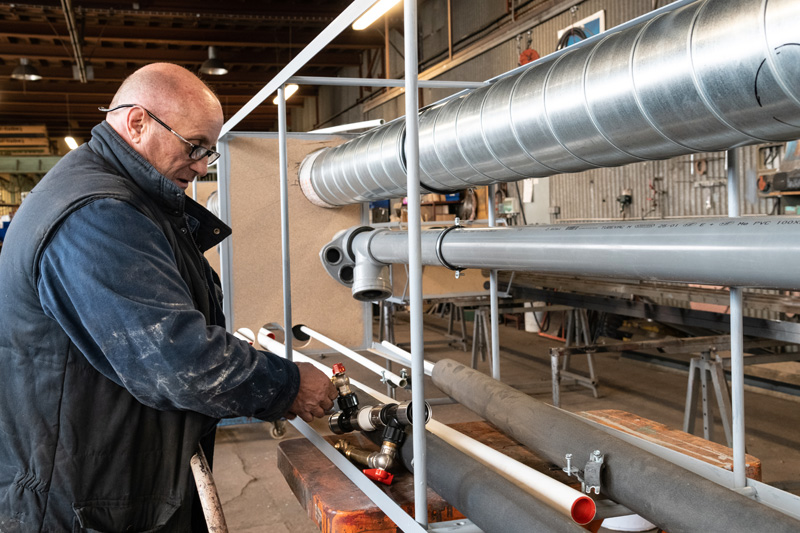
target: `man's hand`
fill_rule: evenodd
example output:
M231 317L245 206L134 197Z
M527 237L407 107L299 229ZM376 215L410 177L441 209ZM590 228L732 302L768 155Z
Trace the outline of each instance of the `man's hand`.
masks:
M333 407L333 401L337 396L337 392L329 377L309 363L297 362L300 375L300 383L298 393L288 412L288 419L296 415L306 422L311 422L314 417L323 417L327 411Z

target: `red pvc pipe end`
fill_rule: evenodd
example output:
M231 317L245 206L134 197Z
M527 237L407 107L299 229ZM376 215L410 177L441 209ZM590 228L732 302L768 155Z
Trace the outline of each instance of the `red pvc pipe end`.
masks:
M576 499L571 508L571 517L578 525L586 525L594 519L596 512L596 506L594 501L587 496L583 496Z

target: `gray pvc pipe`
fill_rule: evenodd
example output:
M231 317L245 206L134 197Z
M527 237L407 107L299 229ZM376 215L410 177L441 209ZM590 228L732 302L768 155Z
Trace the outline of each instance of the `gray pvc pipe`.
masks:
M771 288L798 288L800 282L794 269L774 266L800 264L800 220L766 216L758 217L615 222L575 225L525 226L502 228L461 228L448 232L441 241L441 253L446 262L455 267L527 271L601 277L615 279L636 279ZM376 235L360 234L354 238L353 246L368 246L370 256L376 261L387 264L408 262L406 248L407 234L403 231L376 230ZM426 265L441 265L436 253L440 231L433 230L422 233L422 262Z
M465 515L486 533L529 533L533 532L564 533L586 533L585 529L579 526L568 517L522 490L510 481L448 444L438 437L426 432L427 476L428 485L447 501ZM418 476L414 469L413 435L408 435L401 447L401 459L408 470ZM381 403L359 390L358 395L361 404ZM378 445L381 441L381 431L363 433Z
M588 425L570 414L536 400L483 374L452 360L446 359L435 364L432 376L434 384L444 392L484 418L515 439L557 465L565 466L565 454L573 453L573 465L583 465L595 449L605 454L601 492L671 533L720 533L765 531L790 533L800 531L800 522L734 492Z

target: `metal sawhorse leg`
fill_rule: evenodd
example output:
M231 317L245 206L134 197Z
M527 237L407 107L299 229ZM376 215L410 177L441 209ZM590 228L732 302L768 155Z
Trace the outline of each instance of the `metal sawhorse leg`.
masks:
M473 333L472 343L471 366L473 369L477 368L477 357L480 356L482 362L486 361L487 355L489 352L489 346L490 340L487 311L488 313L488 307L477 307L474 312Z
M700 358L691 358L684 417L683 432L694 434L698 391L698 381L700 386L702 415L703 419L703 437L712 442L714 434L714 420L709 397L708 377L710 375L726 440L728 446L732 448L732 436L731 423L732 410L729 390L723 369L723 363L718 357L712 360L710 352L715 350L702 351Z
M587 346L591 345L591 337L589 333L588 318L586 309L572 309L567 312L567 316L565 328L565 346L568 347L574 344L574 346ZM573 379L578 383L592 390L594 399L599 397L597 387L598 381L594 366L593 353L586 351L588 370L588 376L581 373L576 372L570 368L570 354L564 355L561 366L560 377L569 378Z

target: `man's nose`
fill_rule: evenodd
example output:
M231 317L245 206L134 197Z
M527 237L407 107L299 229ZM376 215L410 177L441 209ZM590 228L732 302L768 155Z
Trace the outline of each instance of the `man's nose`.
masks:
M207 157L203 157L202 159L195 161L188 167L195 171L197 177L201 177L206 175L208 171Z

